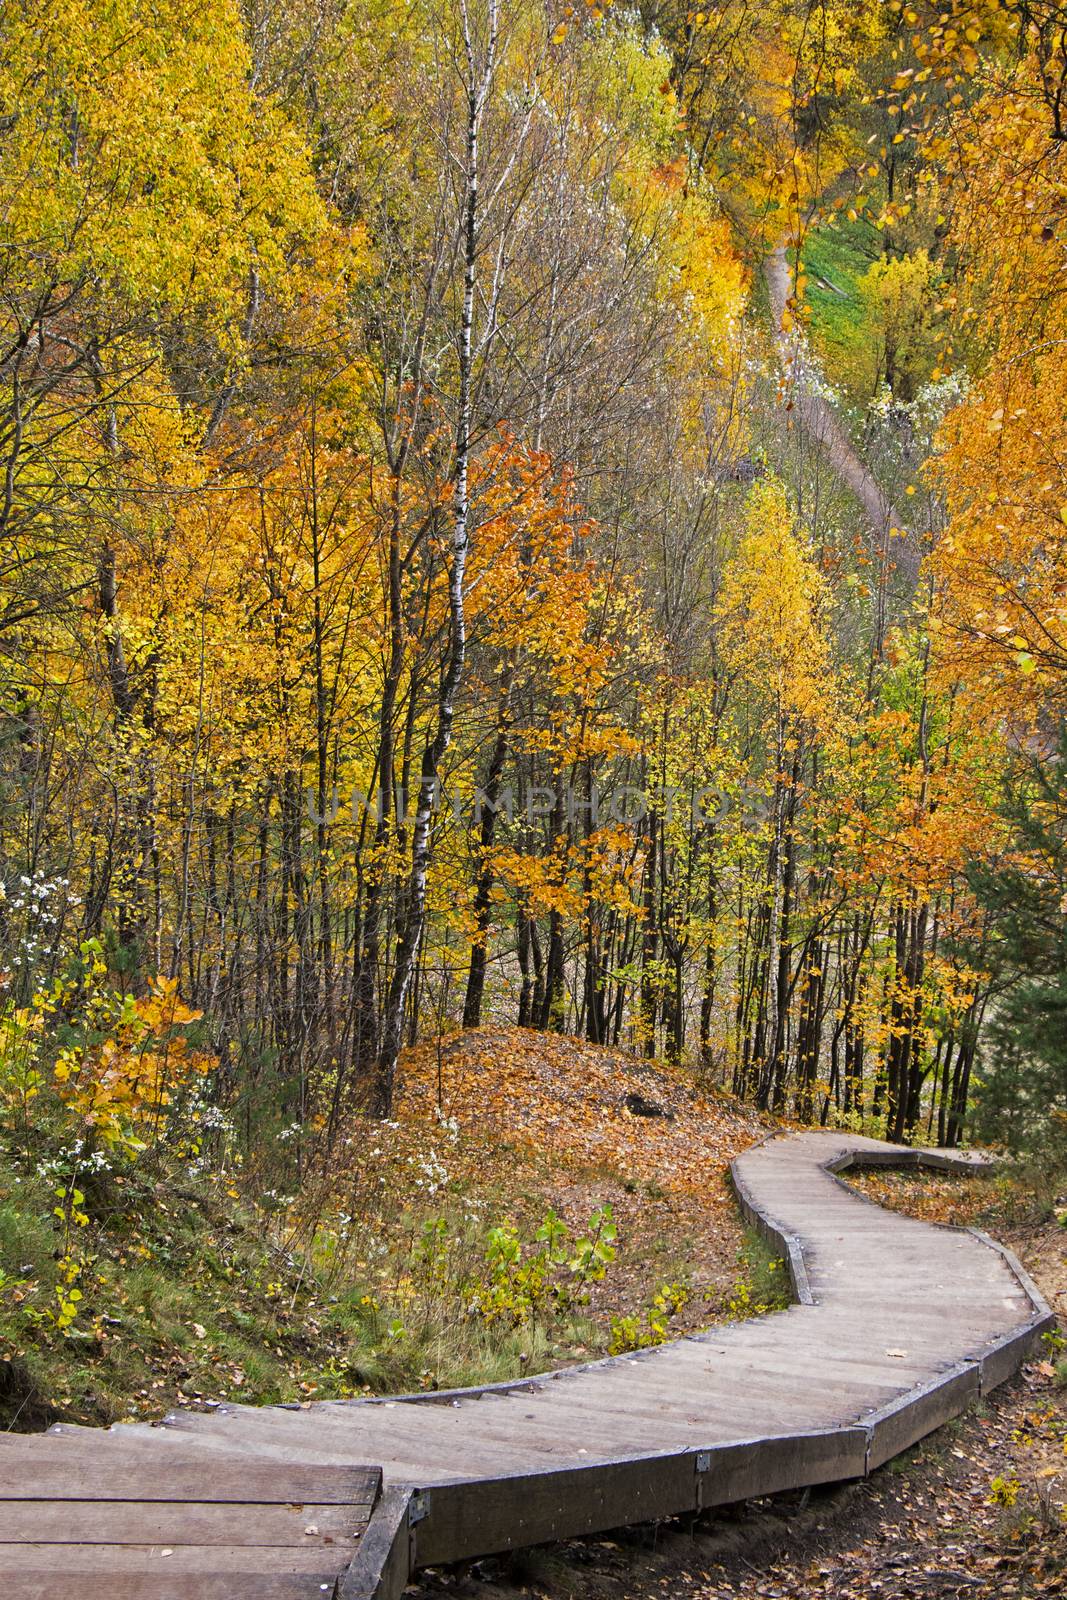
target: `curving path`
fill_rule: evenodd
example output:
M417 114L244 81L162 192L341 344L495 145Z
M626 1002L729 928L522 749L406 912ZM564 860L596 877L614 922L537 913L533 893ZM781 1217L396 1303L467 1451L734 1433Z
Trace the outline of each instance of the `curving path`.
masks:
M1054 1318L1012 1255L981 1234L923 1223L879 1208L848 1189L835 1174L850 1164L965 1166L967 1157L904 1149L843 1133L806 1132L773 1138L738 1157L731 1168L744 1213L783 1250L798 1301L786 1311L715 1329L647 1351L486 1389L299 1407L220 1406L208 1413L174 1412L162 1427L124 1426L107 1433L62 1427L79 1456L92 1438L99 1462L138 1464L147 1478L169 1462L200 1460L206 1474L222 1469L309 1471L366 1462L381 1465L385 1487L367 1529L335 1588L344 1600L396 1597L413 1568L673 1514L782 1489L863 1476L1010 1375ZM6 1546L0 1544L0 1577L6 1574Z

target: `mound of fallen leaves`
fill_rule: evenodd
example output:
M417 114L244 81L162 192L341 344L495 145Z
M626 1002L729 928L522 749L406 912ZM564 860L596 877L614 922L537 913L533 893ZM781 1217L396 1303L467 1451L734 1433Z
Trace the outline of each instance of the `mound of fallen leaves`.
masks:
M474 1191L521 1215L551 1205L572 1227L580 1227L596 1207L611 1204L619 1230L619 1263L597 1296L603 1310L632 1305L660 1281L685 1276L694 1291L683 1320L688 1326L703 1321L737 1280L742 1231L727 1174L731 1158L764 1135L767 1127L751 1110L721 1095L700 1091L689 1073L570 1037L505 1027L489 1027L421 1045L406 1056L395 1118L401 1138L432 1139L443 1167Z
M524 1150L534 1161L548 1160L574 1170L602 1167L631 1180L680 1194L704 1191L710 1178L763 1132L758 1118L737 1103L699 1092L688 1074L571 1037L500 1027L475 1030L437 1044L425 1043L405 1058L398 1114L399 1120L450 1121L485 1152Z

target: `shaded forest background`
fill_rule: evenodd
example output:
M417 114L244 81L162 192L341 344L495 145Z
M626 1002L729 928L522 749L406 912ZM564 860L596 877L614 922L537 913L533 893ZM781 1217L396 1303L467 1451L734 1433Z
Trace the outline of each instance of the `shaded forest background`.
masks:
M1062 724L1067 646L1065 31L1061 7L999 0L931 6L796 0L686 7L416 0L162 0L156 6L65 0L6 10L0 54L0 958L4 974L0 1090L13 1146L60 1176L62 1225L74 1227L89 1173L163 1148L226 1167L276 1158L299 1176L325 1159L365 1112L390 1116L404 1046L487 1022L570 1033L663 1060L766 1111L952 1145L970 1128L1014 1143L1064 1137L1065 879Z

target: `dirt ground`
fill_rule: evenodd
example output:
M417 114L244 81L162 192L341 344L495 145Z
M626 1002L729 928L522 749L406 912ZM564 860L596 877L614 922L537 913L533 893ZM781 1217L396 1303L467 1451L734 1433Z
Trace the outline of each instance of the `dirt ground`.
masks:
M590 1288L590 1315L605 1328L613 1314L639 1314L662 1283L683 1279L689 1297L670 1325L679 1335L723 1317L731 1293L750 1271L741 1257L745 1236L727 1168L734 1156L773 1130L773 1122L727 1096L697 1089L688 1074L567 1036L489 1026L408 1053L398 1114L425 1137L439 1133L442 1119L455 1130L441 1160L474 1194L487 1195L530 1229L550 1206L577 1236L597 1208L610 1205L618 1232L618 1256L603 1280Z

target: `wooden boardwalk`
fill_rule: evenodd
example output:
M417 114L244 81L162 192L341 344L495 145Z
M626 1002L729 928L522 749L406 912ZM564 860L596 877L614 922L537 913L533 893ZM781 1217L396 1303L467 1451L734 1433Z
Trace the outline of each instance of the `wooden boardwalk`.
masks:
M849 1164L963 1166L968 1158L904 1150L848 1134L813 1132L776 1137L736 1158L732 1169L742 1208L787 1259L797 1301L788 1310L675 1341L660 1348L485 1389L295 1407L219 1406L209 1412L174 1412L162 1427L133 1424L108 1431L60 1427L58 1439L33 1443L71 1453L66 1501L77 1501L89 1461L121 1463L139 1480L155 1480L173 1464L202 1461L205 1485L222 1473L348 1470L358 1461L380 1466L384 1484L363 1538L353 1533L335 1587L342 1600L394 1600L413 1568L695 1510L757 1494L865 1475L1010 1375L1054 1318L1012 1255L975 1231L939 1227L885 1211L848 1190L834 1174ZM41 1530L31 1519L0 1536L0 1577L23 1571L43 1542L17 1530ZM188 1587L135 1591L199 1600L247 1590L197 1587L195 1567ZM330 1587L318 1563L307 1595Z

